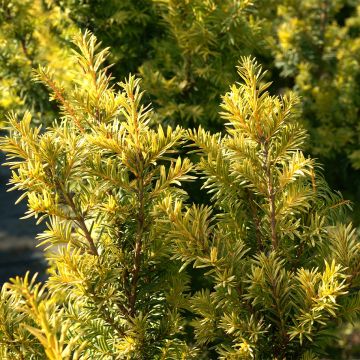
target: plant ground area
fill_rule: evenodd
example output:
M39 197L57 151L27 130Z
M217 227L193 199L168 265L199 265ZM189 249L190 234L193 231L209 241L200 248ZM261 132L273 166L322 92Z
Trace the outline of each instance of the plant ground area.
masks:
M1 174L0 276L4 282L0 294L0 357L4 359L352 359L360 357L359 322L360 300L359 286L360 160L360 4L351 0L264 1L216 0L77 0L10 0L0 2L0 148L5 169Z

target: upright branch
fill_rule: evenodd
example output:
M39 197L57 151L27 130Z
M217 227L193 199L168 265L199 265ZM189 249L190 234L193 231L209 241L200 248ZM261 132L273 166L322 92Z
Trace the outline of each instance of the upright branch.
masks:
M32 125L29 112L19 122L14 115L9 117L9 134L0 140L11 168L13 189L20 189L28 200L28 216L48 218L47 229L37 238L52 248L48 282L44 287L25 277L24 281L17 279L0 291L0 358L99 359L201 359L214 352L222 359L298 358L302 360L314 359L324 348L321 340L339 317L354 320L358 317L360 298L358 293L360 249L356 230L342 224L339 209L345 202L322 181L312 160L304 156L300 148L306 135L294 118L295 98L291 95L280 97L270 96L261 67L251 58L243 58L238 70L243 82L234 85L223 98L222 117L227 120L227 134L211 134L201 129L188 132L188 138L200 148L198 168L206 179L203 187L209 192L211 205L186 205L187 195L181 187L182 182L193 179L188 174L194 168L189 159L174 158L178 147L184 144L184 131L179 128L150 127L151 111L141 104L142 96L138 80L131 76L116 90L103 67L107 52L98 52L97 40L87 32L75 40L78 69L72 89L65 91L56 85L53 97L62 103L63 119L43 130ZM194 293L186 268L191 267L202 288ZM184 308L191 319L189 324L183 316Z
M276 215L275 194L275 190L273 184L272 167L273 165L270 158L269 149L269 145L266 140L262 143L263 149L264 147L263 154L263 164L264 170L266 174L267 186L267 197L270 210L270 218L271 234L272 246L273 250L276 250L278 246L277 240L276 225Z
M339 250L351 254L354 245L351 239L351 229L336 231L338 240L328 238L333 220L331 212L345 202L329 190L327 184L321 181L312 160L304 156L301 150L306 135L296 120L295 105L298 101L292 94L282 97L271 96L267 90L270 84L263 81L265 74L255 60L243 58L238 69L243 82L232 86L223 99L221 116L227 121L227 135L211 134L201 129L189 132L189 137L199 149L200 161L198 166L205 175L204 187L210 194L217 216L209 216L209 210L200 206L182 209L178 203L172 206L171 200L164 201L163 206L168 215L171 230L167 236L174 242L176 257L196 268L209 268L205 275L211 283L210 287L195 294L191 302L196 317L193 323L196 338L200 344L215 343L214 347L222 358L271 358L284 359L297 354L300 360L308 358L316 346L312 346L318 335L336 315L341 302L337 298L346 295L344 290L351 282L343 272L349 261L337 266L331 259L335 256L340 259ZM354 296L347 306L353 308L359 298ZM201 250L199 239L206 239L207 246ZM228 342L230 337L233 345L224 346L219 339ZM329 251L330 243L336 246ZM324 262L324 253L329 257ZM350 264L355 273L357 268Z
M268 231L272 249L276 250L279 245L277 230L278 225L276 192L279 170L282 166L283 159L275 158L274 149L280 145L282 128L285 126L290 106L287 99L280 100L269 95L267 89L271 84L263 82L265 74L257 64L246 57L238 69L240 75L244 82L238 87L232 86L232 91L224 96L222 106L224 110L221 114L225 119L230 120L228 130L233 139L229 138L228 145L230 151L228 156L234 172L239 180L247 184L248 190L252 192L254 197L261 203L265 201L267 205L263 204L261 207L267 206L267 214L269 227ZM255 229L259 226L255 223Z
M72 89L64 88L56 84L48 70L40 70L36 78L46 83L53 92L52 97L60 103L63 117L44 130L32 126L30 113L26 113L20 122L15 116L9 117L10 136L1 138L1 147L6 153L13 171L12 188L23 190L21 198L28 197L29 216L48 218L47 229L37 237L49 248L55 247L56 251L49 251L52 265L46 290L55 307L59 302L59 318L70 325L64 334L57 332L51 342L56 347L56 340L77 344L78 355L64 351L61 355L63 359L75 357L96 359L112 357L145 359L159 358L170 351L170 357L180 354L185 359L191 348L176 335L182 331L182 318L179 308L185 301L184 290L188 288L188 276L179 273L180 263L171 259L169 243L164 240L163 227L154 220L155 208L160 199L170 194L176 198L184 198L184 191L180 188L181 182L194 178L188 174L194 167L188 159L173 158L176 148L184 142L182 128L152 128L148 125L152 114L148 106L143 106L139 80L132 76L115 86L104 65L108 53L106 49L101 51L95 37L87 32L74 37L75 75ZM34 336L40 338L36 358L44 358L42 336L50 332L47 323L32 323ZM17 310L13 310L8 318L23 319L23 312L13 316ZM0 325L0 359L4 353L1 344L2 331ZM24 352L26 358L34 357L32 353ZM8 301L7 306L19 310ZM56 317L49 311L52 320ZM80 336L73 338L74 332ZM0 301L0 319L2 314Z
M127 91L128 103L129 101L131 113L127 114L131 117L133 128L133 133L132 135L134 142L135 160L137 197L138 201L137 217L136 218L137 222L134 251L134 262L132 272L130 296L129 300L130 310L130 315L135 316L135 309L138 287L138 283L141 266L143 239L145 228L144 195L145 197L144 188L144 174L145 168L143 152L140 137L140 132L141 130L139 122L139 115L137 107L139 93L134 94L132 90L138 90L135 84L129 84Z
M87 226L83 215L81 212L79 212L73 199L73 195L68 193L63 187L61 187L63 196L64 196L65 200L67 203L71 208L74 213L75 217L75 220L77 224L83 232L86 239L89 245L90 249L90 253L93 255L99 256L98 251L95 245L95 243Z
M145 229L144 204L144 200L143 179L141 175L138 180L138 198L139 206L137 216L137 221L136 238L134 252L134 263L132 273L131 285L130 300L130 313L133 317L135 314L135 310L136 300L138 288L138 283L141 266L142 249L144 229Z

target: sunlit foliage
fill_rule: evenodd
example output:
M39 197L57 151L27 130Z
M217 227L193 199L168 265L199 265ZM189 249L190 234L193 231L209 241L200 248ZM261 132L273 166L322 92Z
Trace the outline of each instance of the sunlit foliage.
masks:
M74 38L75 51L72 62L77 64L71 86L64 89L47 68L39 67L36 80L46 85L60 109L61 118L45 129L33 126L30 113L8 116L8 135L1 138L0 146L7 155L7 165L12 169L11 188L24 191L19 200L26 199L28 204L27 214L47 223L47 230L37 236L50 264L49 279L43 286L29 276L13 279L2 288L0 296L0 356L7 359L251 359L320 358L332 337L327 333L343 320L356 321L360 310L359 283L360 248L356 231L345 220L347 201L328 187L315 161L301 152L307 134L298 122L296 107L299 99L292 94L283 97L271 96L268 91L270 87L260 66L250 58L242 58L238 71L242 82L233 85L223 98L221 116L226 122L226 134L212 134L202 128L190 130L153 125L153 111L145 103L139 80L130 75L125 82L114 84L106 64L108 49L101 50L94 36L87 32ZM195 179L196 175L200 176L211 199L210 205L193 205L181 184ZM187 157L179 156L179 148L185 145L200 159L195 166ZM200 278L199 291L194 291L191 276Z

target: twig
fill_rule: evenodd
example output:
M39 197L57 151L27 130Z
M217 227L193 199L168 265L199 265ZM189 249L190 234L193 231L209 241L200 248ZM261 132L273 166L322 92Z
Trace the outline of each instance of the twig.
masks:
M272 246L274 250L278 248L278 242L276 230L277 221L276 220L275 194L271 173L271 164L269 161L268 142L263 142L264 150L264 156L263 167L266 172L267 180L267 192L268 200L270 208L270 220L271 232Z
M75 215L76 222L80 228L83 232L89 244L90 248L90 253L94 255L99 256L98 251L96 247L93 239L90 232L87 227L84 218L82 214L79 214L75 204L71 195L67 193L61 184L59 184L59 186L66 201L73 211Z

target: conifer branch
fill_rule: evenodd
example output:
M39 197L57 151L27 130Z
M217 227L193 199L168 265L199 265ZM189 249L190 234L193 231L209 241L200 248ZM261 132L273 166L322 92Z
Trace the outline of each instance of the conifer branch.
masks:
M137 289L140 271L141 267L142 249L143 236L145 228L144 207L144 194L142 174L140 177L138 180L138 196L139 206L137 218L137 224L136 239L134 253L134 263L132 273L131 286L129 302L130 302L130 315L133 316L135 315L135 309L137 294L138 289Z
M264 156L263 163L263 168L265 169L267 182L267 196L269 205L270 213L271 238L272 242L272 246L275 251L278 247L278 244L276 228L277 224L276 217L275 194L275 190L273 186L273 177L271 169L273 165L269 158L269 147L268 143L265 139L262 143L264 149L263 152Z
M64 98L62 89L61 89L57 86L55 82L47 72L45 69L40 68L37 73L37 76L34 78L43 82L52 90L54 98L59 101L59 103L63 106L65 110L71 117L73 119L76 126L80 131L82 133L86 132L80 121L76 112L72 107L70 103Z
M83 232L88 243L90 248L90 253L94 255L99 256L98 251L95 245L95 243L91 235L90 231L89 231L85 222L84 216L80 213L79 212L73 200L73 195L68 193L60 183L59 187L61 190L65 200L67 203L71 208L75 215L75 220L78 225Z
M95 292L93 292L91 287L87 287L95 304L99 309L102 315L103 315L103 319L112 327L117 331L120 336L124 336L125 334L125 330L120 326L116 322L112 316L106 305L104 303L101 298L99 298ZM123 314L124 315L128 315L128 314L127 310L123 307L121 306L120 308Z
M72 90L64 91L56 86L53 97L61 103L66 118L41 131L31 126L31 117L26 113L22 121L10 118L10 135L0 140L13 171L11 182L14 189L25 190L29 207L28 216L50 217L47 230L37 237L57 249L51 253L50 275L45 288L33 281L15 279L12 285L0 291L0 358L100 359L105 358L168 359L207 359L210 351L222 359L291 358L295 355L309 358L323 346L321 336L342 319L356 320L359 313L359 246L355 228L341 224L340 205L347 205L340 195L331 191L325 181L313 173L314 162L300 151L306 135L293 116L294 97L272 97L268 92L269 83L263 83L264 73L254 60L244 57L238 71L244 82L233 85L223 99L221 116L228 121L227 134L206 132L201 129L188 132L188 138L200 148L197 168L202 171L211 205L190 204L181 183L191 179L192 162L177 155L177 147L185 142L183 129L150 129L151 113L148 107L142 105L139 81L131 75L116 92L102 66L108 52L99 52L95 37L87 32L75 42L80 68Z
M128 100L130 103L130 111L129 115L133 123L134 134L133 134L136 156L136 176L138 204L137 219L137 226L135 239L134 256L134 261L132 273L129 303L130 309L130 314L133 318L135 316L139 277L141 268L143 238L145 227L145 217L144 210L145 206L144 201L144 158L141 147L140 140L139 114L138 114L136 102L138 102L138 98L134 97L138 95L138 88L135 88L135 94L133 93L133 89L129 86L127 92Z

